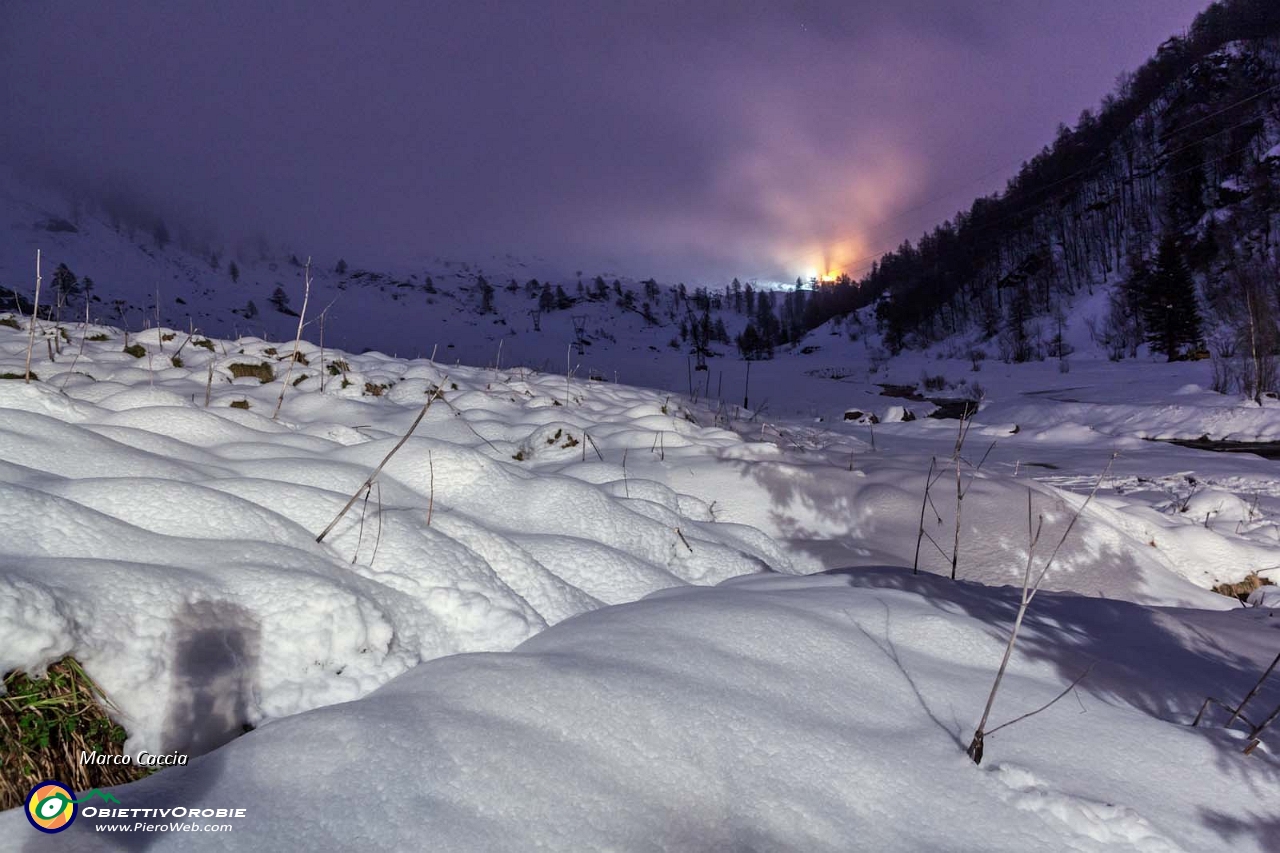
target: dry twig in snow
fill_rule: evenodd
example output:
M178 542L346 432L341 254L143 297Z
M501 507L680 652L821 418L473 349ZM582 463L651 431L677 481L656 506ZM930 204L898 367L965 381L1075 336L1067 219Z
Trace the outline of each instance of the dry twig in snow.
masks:
M316 538L316 542L322 542L325 538L345 515L358 498L361 492L370 487L373 482L389 460L406 442L416 429L435 400L442 397L443 391L442 386L437 386L436 390L428 399L406 433L386 455L324 530ZM446 375L445 382L449 381Z
M299 357L300 339L304 324L311 284L310 267L311 260L309 256L305 265L304 294L303 304L300 312L294 347L281 388L276 407L272 416L272 420L276 419L281 409L286 391L289 386L292 371Z
M1063 533L1057 545L1033 580L1033 567L1036 547L1043 525L1043 515L1033 527L1032 508L1032 493L1029 488L1027 502L1029 545L1022 586L1020 603L1007 645L981 718L966 753L976 764L980 764L983 754L985 728L1017 640L1027 609L1040 587L1058 552L1087 506L1091 502L1114 462L1114 454L1086 499L1077 509Z
M29 326L29 339L26 357L24 380L26 384L30 384L31 374L31 362L34 343L36 323L41 287L41 250L37 249L35 300Z

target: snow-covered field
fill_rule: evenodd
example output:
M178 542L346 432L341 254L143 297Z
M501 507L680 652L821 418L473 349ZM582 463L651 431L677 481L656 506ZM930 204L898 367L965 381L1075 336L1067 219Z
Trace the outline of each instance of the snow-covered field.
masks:
M1206 694L1237 701L1280 648L1273 608L1246 608L1207 587L1280 565L1278 463L1247 454L1214 454L1146 440L1153 437L1275 437L1280 413L1200 390L1199 366L1076 364L1067 376L1046 365L972 373L990 388L965 442L957 584L946 579L956 511L954 471L932 488L918 577L911 574L930 458L951 459L958 422L927 419L869 425L830 416L853 406L883 416L908 402L879 396L875 381L909 383L962 362L907 356L874 376L796 371L800 355L753 366L752 384L776 403L763 413L626 385L513 368L483 369L304 347L290 374L291 343L210 339L162 329L129 336L143 355L128 355L120 329L69 324L56 361L39 339L32 383L0 378L0 670L40 668L73 653L117 704L135 750L207 755L115 792L126 806L222 804L251 809L230 834L96 834L88 817L62 837L37 838L17 811L0 816L0 849L193 847L442 849L1143 850L1277 849L1280 767L1267 744L1245 758L1239 732L1187 727ZM963 756L1006 639L1027 548L1027 501L1044 520L1042 559L1115 453L1110 472L1057 556L995 711L996 724L1043 705L1092 665L1078 689L1047 710L991 737L981 769ZM322 544L314 541L439 391L418 428ZM0 375L22 373L28 338L24 320L0 328ZM834 335L817 359L846 365L856 344ZM1280 702L1274 685L1255 702Z
M1206 686L1240 688L1239 672L1268 654L1258 614L1167 610L1046 593L998 709L999 722L1046 703L1093 661L1102 660L1083 688L1042 714L990 736L985 764L977 769L962 752L1002 648L1001 626L1013 615L1012 595L892 569L797 578L753 577L710 588L671 591L567 620L508 653L452 656L420 666L362 700L313 711L263 727L193 764L118 790L122 805L160 809L200 803L248 807L230 834L71 830L79 849L256 849L507 850L1079 850L1201 851L1274 849L1280 770L1271 754L1242 757L1239 733L1187 728ZM10 814L1 825L31 849L55 850L68 839L20 837L22 817Z
M652 392L522 373L503 373L330 353L322 373L319 349L303 347L309 366L295 365L279 419L272 419L292 348L254 341L214 342L212 350L152 332L130 338L149 352L139 359L125 352L117 330L89 330L110 340L89 343L71 373L72 355L35 365L40 381L0 380L3 552L9 569L0 580L0 670L44 664L71 652L80 657L129 717L137 748L180 751L254 723L362 695L423 660L464 651L506 650L565 617L684 583L711 583L761 569L791 570L784 551L757 530L716 520L709 504L649 480L627 481L621 457L664 454L671 462L743 444L733 433L704 429L662 411L663 399ZM438 386L441 391L416 433L322 545L314 540L408 427ZM190 705L192 692L218 696L218 717L196 725L174 713L175 696ZM0 327L0 373L23 373L24 335ZM235 365L268 366L276 380L232 376ZM198 669L219 664L233 681L210 687ZM253 659L251 684L228 661ZM230 651L207 662L202 648L212 643Z

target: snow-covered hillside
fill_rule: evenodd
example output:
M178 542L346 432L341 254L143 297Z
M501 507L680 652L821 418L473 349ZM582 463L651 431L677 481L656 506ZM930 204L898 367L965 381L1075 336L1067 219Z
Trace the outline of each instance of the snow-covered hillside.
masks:
M653 387L685 387L689 346L671 347L692 309L686 300L676 299L676 282L643 286L643 271L564 270L546 262L504 255L455 261L426 255L419 262L363 266L353 257L339 273L340 249L314 246L308 338L351 351L375 350L404 357L432 356L440 363L533 365L554 372L564 370L571 346L579 337L574 318L583 324L584 354L573 353L572 363L584 377L593 374ZM223 337L250 335L276 340L292 337L304 296L304 249L295 254L261 245L224 248L174 233L162 244L150 228L117 220L93 203L68 201L61 193L0 168L0 306L12 303L12 292L28 302L34 297L36 249L42 250L46 307L52 304L51 283L58 264L65 264L80 282L91 279L90 320L139 331L158 324ZM564 291L556 306L538 312L544 283ZM83 319L84 303L78 296L61 312L64 320ZM736 335L746 320L731 312L716 312ZM482 277L494 290L486 307L479 282ZM278 288L286 301L272 302ZM597 291L597 278L606 284L603 294Z

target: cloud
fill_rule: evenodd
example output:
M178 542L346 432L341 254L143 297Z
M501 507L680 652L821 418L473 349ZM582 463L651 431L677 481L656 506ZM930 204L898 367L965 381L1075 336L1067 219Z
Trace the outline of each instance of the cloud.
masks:
M251 230L320 256L342 254L371 264L431 254L462 258L496 252L541 255L572 269L603 264L630 274L674 277L793 276L812 264L847 264L917 233L995 187L1052 136L1054 125L1101 98L1117 72L1136 66L1167 34L1188 24L1200 3L1187 0L1084 0L1075 4L907 2L503 3L156 3L123 0L108 5L6 4L0 9L0 135L6 159L55 168L90 183L121 186L172 215L215 227L230 241Z

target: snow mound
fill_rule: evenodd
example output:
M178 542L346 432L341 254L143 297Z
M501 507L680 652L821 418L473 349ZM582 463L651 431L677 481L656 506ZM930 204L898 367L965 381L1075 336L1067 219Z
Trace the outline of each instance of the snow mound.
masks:
M1272 584L1259 587L1250 593L1246 602L1250 606L1263 608L1274 609L1280 608L1280 587Z
M131 339L148 351L142 360L120 352L119 334L85 342L82 356L40 363L39 381L0 380L0 599L0 673L19 668L36 673L64 655L75 655L121 709L132 750L203 752L240 733L245 726L362 696L423 661L460 652L510 649L559 620L671 586L715 583L739 574L792 568L783 550L761 533L718 521L707 503L627 468L627 458L661 454L672 463L743 443L737 435L692 424L654 392L519 371L498 372L304 348L287 387L284 382L291 347L248 338L183 348L180 368L172 358L179 343L154 330ZM435 391L441 392L412 436L321 544L316 538L401 438ZM0 328L0 373L22 371L26 333ZM279 418L272 418L282 388L286 396Z
M507 653L457 655L423 664L363 698L272 723L185 767L113 790L124 807L246 807L231 833L94 832L110 820L82 816L64 838L36 838L16 810L0 817L0 832L27 834L33 849L114 849L117 844L154 850L344 849L358 842L374 850L437 849L453 851L586 850L1020 851L1263 851L1273 848L1277 761L1266 747L1246 758L1239 732L1188 726L1205 693L1240 696L1274 653L1272 631L1245 611L1220 613L1168 610L1047 593L1037 598L991 720L996 725L1046 704L1092 663L1093 669L1072 694L1038 714L988 736L981 768L963 755L1003 649L1017 594L882 569L805 577L744 577L707 589L682 588L566 620ZM326 804L324 819L282 820L302 804ZM1272 687L1258 702L1271 708L1280 696Z

